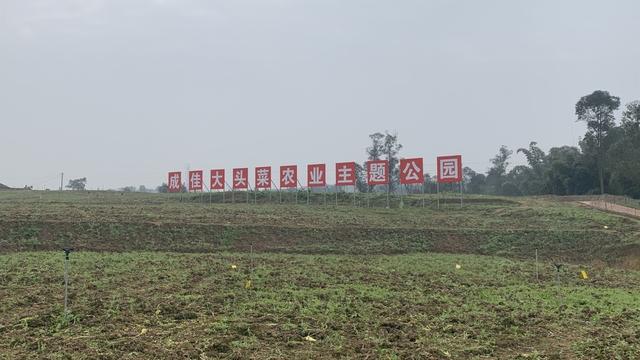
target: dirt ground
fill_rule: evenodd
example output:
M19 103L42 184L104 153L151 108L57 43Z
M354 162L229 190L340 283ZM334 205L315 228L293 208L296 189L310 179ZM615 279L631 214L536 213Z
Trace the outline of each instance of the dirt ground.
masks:
M640 218L640 210L633 208L615 204L603 201L584 201L580 203L590 207L596 208L602 210L624 215L632 216L633 217Z

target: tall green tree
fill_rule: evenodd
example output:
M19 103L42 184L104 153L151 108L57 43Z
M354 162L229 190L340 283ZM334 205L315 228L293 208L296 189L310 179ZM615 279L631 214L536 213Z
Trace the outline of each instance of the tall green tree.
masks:
M370 135L371 145L366 150L368 160L378 160L385 159L389 161L389 165L390 191L394 191L398 178L399 171L398 170L398 164L399 162L398 155L403 146L398 141L398 137L397 133L390 133L386 130L385 133L376 132ZM369 191L373 191L373 186L368 186Z
M364 168L361 164L355 163L356 169L356 186L359 192L365 193L364 192L369 192L369 188L366 181L366 172Z
M621 122L622 122L622 126L628 134L632 134L637 131L640 131L640 101L634 101L628 104L623 112Z
M577 147L567 146L563 146L550 149L546 158L547 167L544 174L545 190L542 194L547 193L558 195L564 195L585 194L590 192L597 181L597 171L594 171L584 163L584 156Z
M396 188L396 184L399 184L399 167L398 169L399 160L398 155L403 146L403 145L398 142L398 137L397 133L393 133L385 132L383 147L384 154L386 159L389 163L389 167L390 191L393 192Z
M366 148L367 158L369 160L380 160L384 153L384 139L385 135L379 132L375 132L377 133L370 134L369 137L371 141L371 145Z
M478 194L486 192L486 177L484 174L478 173L469 167L464 167L463 172L464 179L463 183L465 187L466 192L470 193L474 193Z
M77 191L85 190L86 186L87 179L86 178L73 179L69 180L68 185L66 185L66 188Z
M380 160L383 155L384 145L384 134L378 132L371 134L370 133L369 137L371 141L371 145L366 148L367 160L371 161ZM362 174L364 175L366 184L366 162L363 166L363 170ZM367 192L373 191L374 186L366 185Z
M509 164L508 161L513 152L506 147L507 146L502 145L499 150L495 157L490 160L492 164L491 168L488 170L487 177L486 181L489 186L491 186L494 194L502 194L502 187L506 180L507 169Z
M607 150L605 146L605 140L610 130L615 124L614 111L618 109L620 105L620 101L619 97L610 95L608 91L597 90L591 94L584 96L576 103L575 112L578 121L586 122L589 136L593 139L597 154L597 162L600 190L603 195L605 191L604 173L605 161L605 155Z
M546 162L546 154L542 149L538 147L536 142L531 142L528 148L519 148L516 153L523 153L527 160L529 167L516 167L509 173L516 178L516 182L522 193L527 195L531 195L543 193L545 185L544 178L544 173L547 165Z
M640 197L640 102L636 101L631 103L627 104L622 116L622 125L617 130L617 135L607 154L607 158L610 164L611 173L609 182L611 192L616 194Z

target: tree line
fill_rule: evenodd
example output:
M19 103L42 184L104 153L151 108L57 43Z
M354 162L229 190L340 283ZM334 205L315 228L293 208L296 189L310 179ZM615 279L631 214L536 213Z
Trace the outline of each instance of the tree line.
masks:
M517 149L515 154L522 154L526 159L527 165L520 165L510 168L510 161L515 152L504 145L500 147L496 155L490 159L491 167L485 172L478 172L469 167L463 169L465 191L469 193L513 196L526 195L571 195L608 194L625 195L640 199L640 101L633 101L625 105L620 118L616 120L615 113L620 107L620 98L612 95L606 91L598 90L579 99L575 106L576 121L586 123L587 131L576 146L566 145L552 148L547 152L543 151L534 140L526 147ZM398 154L402 147L398 142L398 135L387 132L370 134L371 145L366 149L367 160L389 159L392 184L398 184ZM367 186L363 166L358 165L358 187L360 192L370 192L375 190ZM425 173L425 191L434 192L436 188L435 177ZM441 184L440 191L455 190L457 185ZM422 190L411 187L409 191L417 192Z
M587 124L587 131L576 146L566 145L552 148L545 152L533 141L526 147L517 149L515 153L525 156L527 164L509 167L514 151L503 145L491 160L491 165L486 172L479 172L469 167L463 168L464 188L466 193L515 196L534 195L574 195L607 194L624 195L640 199L640 101L633 101L625 105L619 120L614 116L621 104L620 99L606 91L598 90L579 99L575 106L576 121ZM391 181L390 192L397 192L399 181L399 154L403 147L398 140L398 134L386 132L369 134L370 144L366 149L367 160L388 160ZM358 192L386 191L386 188L367 186L365 167L365 163L356 165ZM424 188L412 186L405 188L410 192L436 192L435 176L426 173ZM440 191L457 190L457 184L440 184ZM155 190L167 193L167 185L164 183ZM188 191L183 183L183 191Z
M518 148L515 153L525 155L527 165L520 165L508 170L509 161L514 152L503 145L491 160L491 166L486 173L479 173L466 166L464 170L466 190L471 193L505 195L542 195L546 194L561 195L610 194L625 195L640 199L640 101L634 101L626 104L619 119L615 119L615 112L620 106L620 99L606 91L598 90L579 99L575 106L576 121L587 123L587 131L576 146L567 146L553 147L546 153L533 141L525 148Z

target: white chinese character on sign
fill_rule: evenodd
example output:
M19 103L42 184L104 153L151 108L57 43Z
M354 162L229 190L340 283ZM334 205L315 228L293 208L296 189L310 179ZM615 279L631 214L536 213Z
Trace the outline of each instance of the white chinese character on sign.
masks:
M294 178L294 172L293 168L284 168L282 174L282 178L284 186L285 185L295 184L297 182Z
M457 160L453 159L449 159L441 161L441 170L442 178L457 178L458 176L458 171Z
M258 169L256 173L257 177L256 181L257 187L269 187L270 185L270 170L265 168L261 169Z
M236 171L234 175L234 184L238 187L242 186L246 186L246 182L247 180L246 176L243 171Z
M174 189L180 189L180 175L178 174L172 174L169 181L169 188Z
M343 165L342 167L338 168L338 172L337 177L338 175L338 179L337 184L344 183L349 183L353 182L351 180L353 176L353 169L347 165Z
M420 167L417 165L415 161L408 161L402 171L405 176L406 181L407 180L418 180L420 179L420 175L419 175L421 171Z
M202 181L200 173L193 173L191 177L191 188L195 189L200 188L201 188L201 181Z
M222 173L220 172L214 172L214 174L211 178L212 182L211 186L212 188L216 188L223 187L222 180L221 182L222 177Z
M320 167L313 167L310 173L309 172L310 178L309 185L323 185L324 183L324 174L323 169L322 171Z
M382 182L386 181L386 168L385 164L381 163L372 163L371 165L370 163L369 174L369 181L374 182Z

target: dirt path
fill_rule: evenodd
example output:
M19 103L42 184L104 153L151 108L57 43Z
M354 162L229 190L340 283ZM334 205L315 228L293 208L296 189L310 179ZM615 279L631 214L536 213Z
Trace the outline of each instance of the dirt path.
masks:
M615 204L603 201L583 201L579 203L595 208L602 210L619 214L633 217L640 218L640 210L633 208Z

